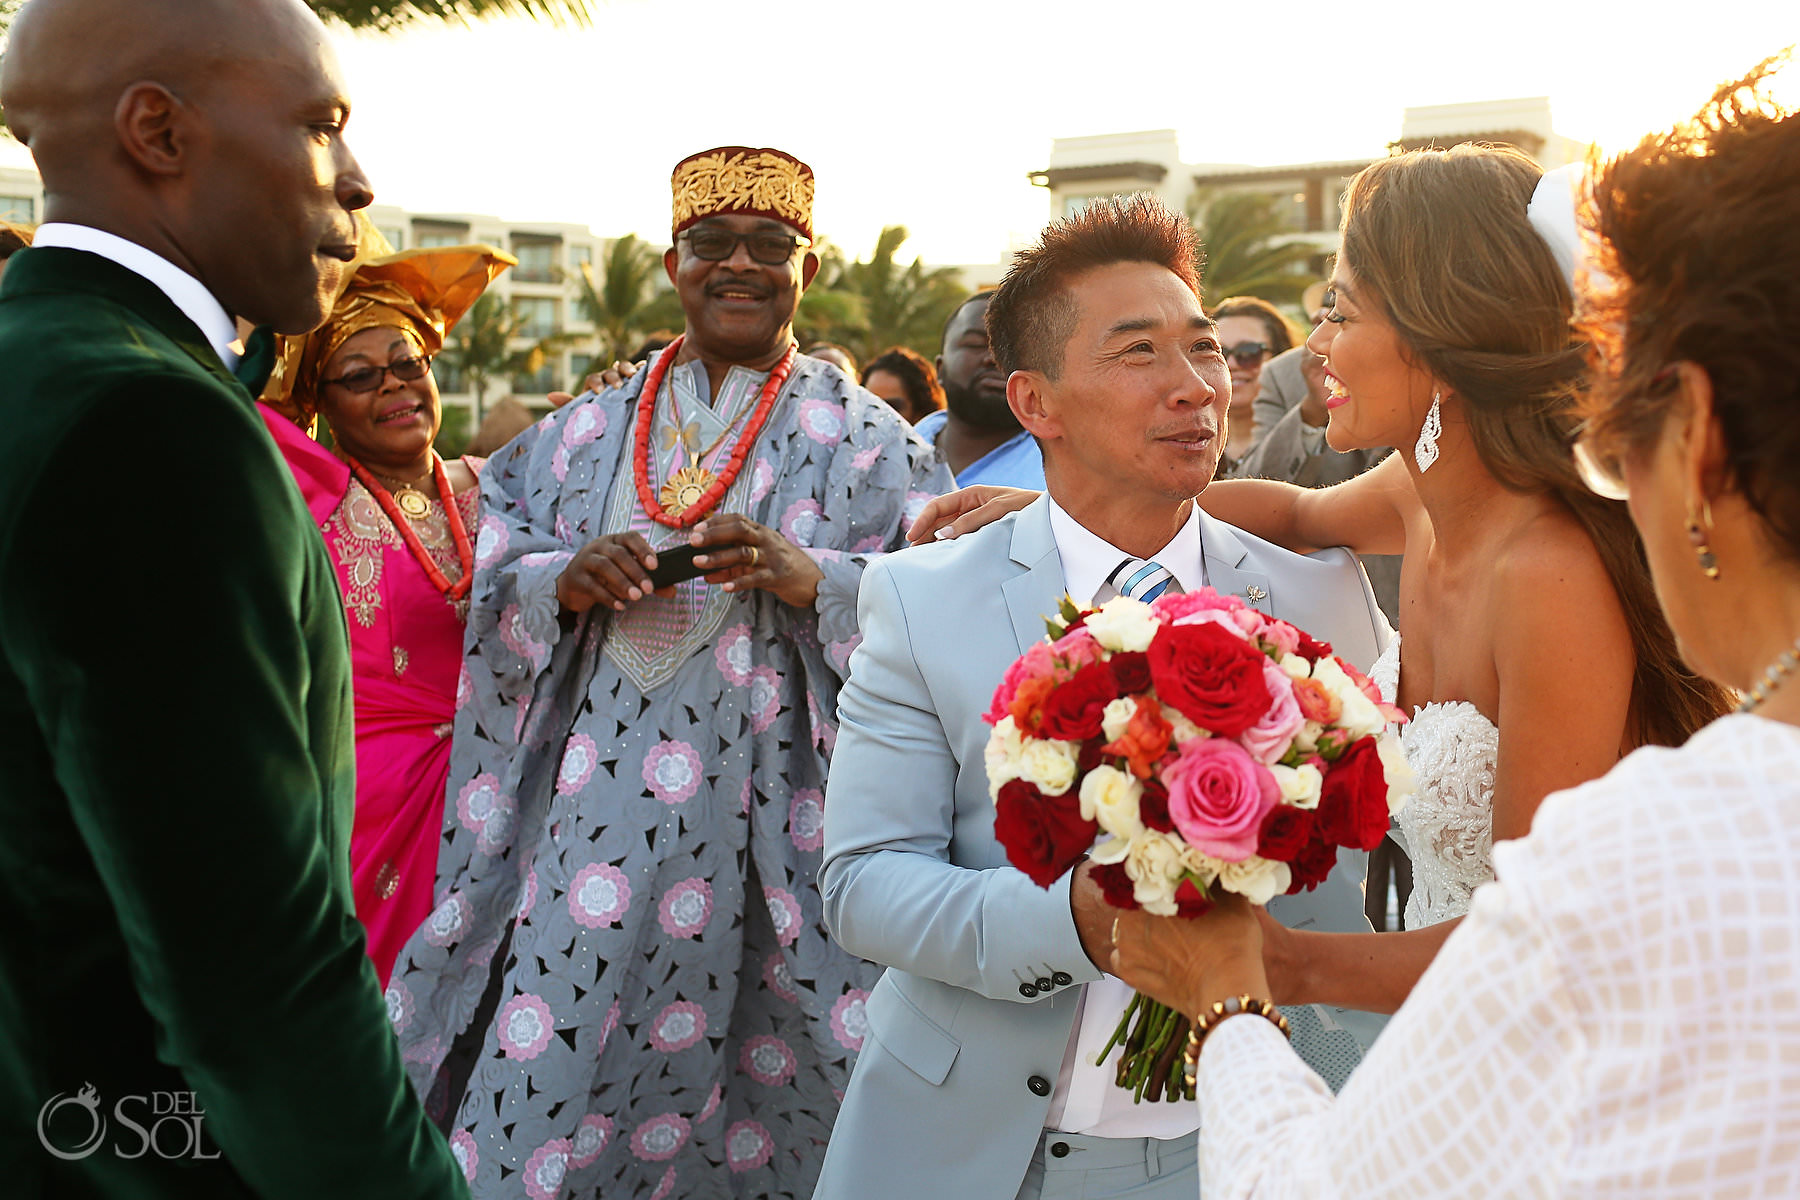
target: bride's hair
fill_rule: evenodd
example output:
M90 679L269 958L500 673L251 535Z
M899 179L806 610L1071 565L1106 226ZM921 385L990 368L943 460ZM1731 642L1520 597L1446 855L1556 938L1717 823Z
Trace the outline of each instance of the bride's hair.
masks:
M1478 454L1487 470L1509 489L1554 495L1583 525L1619 596L1637 654L1627 737L1633 745L1649 742L1675 745L1731 707L1728 692L1686 668L1656 599L1643 549L1623 503L1597 498L1581 484L1571 454L1579 395L1585 384L1585 345L1571 330L1573 299L1559 265L1526 214L1542 170L1527 154L1505 146L1460 145L1448 150L1414 151L1376 162L1353 178L1345 198L1342 255L1360 282L1371 291L1397 330L1406 353L1458 398Z

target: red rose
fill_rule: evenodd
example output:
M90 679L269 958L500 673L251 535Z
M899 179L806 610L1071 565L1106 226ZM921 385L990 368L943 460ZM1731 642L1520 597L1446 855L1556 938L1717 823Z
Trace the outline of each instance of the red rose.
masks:
M1287 894L1293 894L1314 889L1327 878L1335 867L1338 848L1315 837L1311 844L1302 850L1296 859L1290 863L1292 880Z
M1091 869L1090 877L1100 890L1106 903L1113 907L1129 909L1137 908L1134 886L1122 862L1107 864L1097 864Z
M1008 861L1046 890L1074 865L1092 845L1099 831L1095 821L1081 819L1079 797L1072 791L1061 796L1047 796L1032 784L1015 779L1002 786L996 801L995 836L1006 850Z
M1193 625L1163 627L1157 632L1148 652L1151 675L1160 699L1201 727L1225 737L1238 737L1268 711L1272 700L1262 671L1266 656L1251 643L1211 622Z
M1318 829L1324 840L1334 845L1369 850L1376 848L1388 831L1387 785L1375 738L1367 736L1350 745L1325 772L1320 803L1317 810Z
M1131 695L1147 691L1151 685L1151 679L1148 655L1142 652L1115 652L1109 660L1122 695Z
M1299 638L1297 652L1310 663L1316 663L1319 659L1334 655L1330 643L1316 640L1303 630L1298 630Z
M1169 812L1169 799L1167 789L1158 779L1143 779L1139 803L1139 818L1145 827L1162 833L1173 833L1175 826Z
M1055 740L1082 741L1102 734L1104 706L1119 697L1119 690L1110 664L1103 661L1087 664L1045 698L1036 736Z
M1184 917L1199 917L1210 911L1212 904L1208 896L1197 887L1191 878L1184 878L1174 893L1174 901L1177 907L1177 915Z
M1312 842L1315 823L1314 812L1279 803L1266 816L1261 827L1256 854L1263 858L1290 863Z

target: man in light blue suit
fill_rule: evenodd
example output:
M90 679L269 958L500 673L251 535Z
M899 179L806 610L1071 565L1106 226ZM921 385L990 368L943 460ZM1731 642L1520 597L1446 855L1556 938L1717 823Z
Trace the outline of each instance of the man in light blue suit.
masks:
M1131 994L1095 964L1108 962L1112 918L1083 864L1045 891L1008 863L996 839L982 753L990 729L980 719L1008 665L1045 632L1043 620L1067 591L1080 604L1208 585L1298 625L1366 668L1390 635L1355 558L1340 549L1299 557L1205 516L1193 501L1214 473L1230 382L1216 334L1199 303L1194 236L1185 219L1147 196L1101 202L1047 229L1039 245L1017 258L986 317L1014 411L1043 447L1049 493L1025 509L962 538L894 555L870 568L859 595L863 641L853 658L828 785L822 887L829 930L847 949L889 967L866 1003L868 1035L845 1097L815 1196L822 1200L1123 1196L1191 1200L1197 1193L1193 1104L1133 1103L1094 1059ZM1311 1006L1288 1010L1301 1051L1334 1085L1343 1081L1384 1018ZM1275 901L1269 911L1290 926L1366 932L1361 890L1364 856L1347 853L1319 891Z

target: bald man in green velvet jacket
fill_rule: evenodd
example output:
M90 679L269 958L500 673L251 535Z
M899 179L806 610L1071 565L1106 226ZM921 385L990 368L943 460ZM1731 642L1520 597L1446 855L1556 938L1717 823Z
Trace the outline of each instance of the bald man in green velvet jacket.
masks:
M0 829L0 1191L10 1197L438 1197L467 1195L462 1173L408 1086L352 907L349 859L354 760L348 643L333 569L301 499L251 403L273 358L260 335L240 362L231 314L301 333L317 323L354 243L351 213L372 197L341 136L346 106L322 30L299 0L33 0L14 27L0 92L14 128L36 154L51 202L35 247L15 255L0 286Z

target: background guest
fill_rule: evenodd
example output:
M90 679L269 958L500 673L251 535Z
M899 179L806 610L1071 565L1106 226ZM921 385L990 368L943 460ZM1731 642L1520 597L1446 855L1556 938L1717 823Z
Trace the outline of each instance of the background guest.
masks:
M935 370L944 390L945 407L919 421L916 432L937 449L938 456L963 486L978 484L1042 489L1045 485L1041 450L1017 420L1006 398L1007 374L996 365L984 319L993 291L982 292L968 298L946 321Z
M830 342L816 342L803 351L809 356L832 364L845 372L851 381L856 381L859 375L854 356L846 347Z
M20 225L0 219L0 278L3 278L7 261L18 251L31 245L32 226Z
M865 387L891 405L902 417L915 426L929 414L944 409L944 393L932 364L916 352L904 346L895 346L873 359L864 370L862 382Z
M1721 717L1678 748L1641 748L1600 779L1546 798L1527 837L1497 848L1498 881L1480 890L1472 909L1336 1100L1260 1012L1270 986L1261 955L1261 924L1242 904L1224 902L1198 921L1123 914L1113 963L1123 977L1210 1026L1197 1045L1202 1169L1209 1194L1246 1197L1625 1195L1648 1198L1792 1196L1800 1134L1800 891L1793 883L1800 846L1800 482L1792 468L1800 436L1800 235L1791 219L1800 184L1800 121L1757 95L1755 77L1725 87L1693 122L1647 140L1606 167L1591 192L1600 245L1583 322L1598 354L1582 457L1595 490L1628 501L1666 617L1695 670L1747 695L1737 714Z
M1307 394L1307 382L1304 371L1305 346L1298 344L1291 349L1276 355L1264 364L1253 403L1254 423L1252 446L1258 443L1286 412L1300 404ZM1305 315L1305 328L1309 331L1323 321L1330 307L1322 303L1328 291L1328 282L1321 280L1307 286L1302 295L1301 310ZM1297 333L1295 341L1304 343L1303 333Z
M479 516L478 457L442 461L432 448L441 424L441 401L429 367L447 332L514 258L488 246L467 246L395 252L364 222L363 253L324 325L308 336L282 339L277 367L263 395L262 412L297 481L336 568L350 639L356 722L357 788L350 859L357 914L368 933L368 953L384 986L398 950L431 912L472 565L472 535ZM304 434L322 416L334 445L329 451Z
M1288 352L1301 337L1286 316L1268 301L1250 296L1224 298L1209 313L1218 324L1218 333L1230 365L1232 392L1226 447L1220 470L1221 477L1229 476L1252 448L1255 428L1255 406L1264 365L1270 358Z

